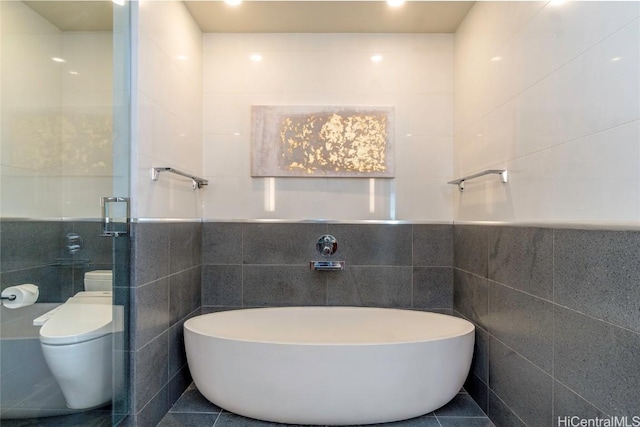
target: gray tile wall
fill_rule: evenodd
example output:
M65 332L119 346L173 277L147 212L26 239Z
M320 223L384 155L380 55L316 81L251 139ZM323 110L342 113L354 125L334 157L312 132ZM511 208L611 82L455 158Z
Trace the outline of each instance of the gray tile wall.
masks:
M128 324L129 284L129 238L113 239L100 236L100 221L40 221L1 219L0 224L0 281L2 288L25 283L33 283L39 287L38 303L60 303L77 293L84 290L84 272L100 269L116 269L116 281L114 285L114 299L116 304L124 307L125 324ZM126 327L122 332L114 334L114 387L115 399L112 405L114 420L124 418L129 412L128 391L129 393L128 374L129 367L126 361L128 354L128 331ZM82 238L82 247L77 253L71 254L66 249L67 242L64 236L73 232ZM114 253L118 258L113 262L112 258ZM3 369L7 359L2 358ZM117 283L124 279L125 283Z
M190 381L183 348L182 324L195 314L235 308L289 305L355 305L405 308L457 313L477 324L476 349L471 372L465 387L498 426L556 426L557 416L637 415L640 411L635 386L640 379L637 368L640 364L639 287L640 232L566 230L538 228L460 225L286 223L209 223L143 223L134 225L133 303L132 370L134 377L134 422L141 426L152 425L160 419ZM338 240L338 251L332 259L347 261L347 270L340 272L318 272L309 270L308 261L322 259L314 245L321 234L333 234Z
M558 417L575 416L585 418L640 415L640 400L637 387L640 377L640 232L560 229L471 225L454 225L454 312L476 323L477 329L474 362L465 387L498 427L527 426L558 426Z
M11 286L27 283L36 284L39 288L39 302L61 302L61 280L62 272L60 268L53 267L54 261L62 256L63 223L59 221L21 221L1 220L0 225L0 275L2 289Z
M52 303L63 302L76 293L84 289L83 283L84 273L91 270L112 268L111 240L100 236L100 223L95 221L27 221L1 220L0 226L0 281L2 288L27 283L36 284L39 288L38 303ZM72 232L80 235L83 241L83 247L75 254L68 253L65 249L65 236Z
M390 307L451 312L453 301L453 242L452 225L289 223L225 223L209 222L203 224L203 264L202 303L204 312L233 308L249 307L300 305L344 305ZM346 270L337 272L322 272L309 270L309 261L324 259L314 248L318 239L323 234L332 234L338 240L338 251L330 259L346 261Z
M201 222L145 222L132 224L132 263L131 298L132 308L130 350L132 391L131 414L126 425L144 426L156 426L169 409L191 382L184 351L182 326L187 319L201 312L202 248L203 231Z

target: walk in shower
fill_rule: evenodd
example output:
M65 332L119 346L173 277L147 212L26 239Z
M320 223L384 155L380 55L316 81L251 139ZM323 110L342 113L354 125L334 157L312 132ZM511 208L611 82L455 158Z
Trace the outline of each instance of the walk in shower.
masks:
M36 284L39 294L35 304L12 309L2 306L0 310L0 423L3 427L15 425L115 425L128 414L128 322L129 238L122 228L117 237L104 232L102 199L115 196L126 201L129 194L129 21L128 7L107 1L2 1L0 6L0 282L2 290L24 284ZM107 363L102 367L95 361L95 370L111 370L111 399L94 406L75 408L61 390L59 376L53 375L42 351L40 328L45 319L36 320L85 289L84 280L87 272L107 271L112 280L107 302L112 308L112 323L123 326L111 330ZM118 217L126 228L125 209L111 202L104 211Z

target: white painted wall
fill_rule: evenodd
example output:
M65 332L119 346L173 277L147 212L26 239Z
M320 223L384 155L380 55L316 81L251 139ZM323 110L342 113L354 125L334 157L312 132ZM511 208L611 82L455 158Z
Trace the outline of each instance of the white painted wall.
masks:
M451 221L453 188L445 183L452 177L453 115L453 34L416 35L364 34L205 34L203 48L203 172L212 183L204 192L204 219L320 219L347 220L390 219L424 221ZM388 106L395 106L396 179L375 179L374 185L369 179L279 178L250 178L250 109L251 105ZM249 60L252 53L259 53L264 58L259 63ZM369 59L375 54L382 54L383 60L376 64Z
M458 221L492 221L550 223L638 224L640 220L640 91L639 84L640 2L587 2L569 1L564 3L546 2L477 2L455 34L455 127L454 170L457 177L488 169L503 168L509 170L509 183L503 186L495 175L468 182L463 193L455 192L454 219Z
M198 175L202 175L202 68L201 64L202 34L184 5L181 1L142 1L133 3L136 31L134 57L138 59L134 64L134 137L132 151L132 191L133 197L132 218L171 218L190 219L202 217L201 198L202 191L193 191L190 180L166 173L161 175L158 181L151 181L150 171L152 167L168 166Z
M164 2L138 2L136 125L133 159L134 217L229 219L279 218L286 219L399 219L419 221L462 221L553 222L637 224L640 219L640 175L639 2L566 2L556 6L543 2L477 2L454 37L450 35L202 34L180 1ZM92 164L90 170L71 160L75 145L98 142L101 137L61 133L63 112L81 125L89 117L107 117L110 67L109 38L104 34L63 34L20 2L2 2L2 80L2 106L2 177L3 217L96 217L95 187L108 194L107 165ZM254 105L392 105L396 107L397 179L377 181L345 179L253 179L249 177L249 106ZM212 183L206 190L194 192L188 180L163 174L158 182L150 181L150 167L166 165L205 175ZM510 171L510 183L502 186L494 176L468 183L463 195L445 182L453 177L502 166ZM82 64L104 87L90 87L82 74L67 74L75 64ZM50 57L67 55L74 60L63 65L52 62ZM259 64L248 60L249 53L260 52L264 58ZM373 52L385 55L381 64L368 61ZM455 144L454 139L454 79L455 83ZM24 39L26 29L34 34Z
M112 194L112 74L112 36L110 32L62 32L21 2L2 2L2 107L2 217L45 218L98 218L100 214L99 196ZM65 62L56 62L51 58L60 58Z
M62 82L61 153L62 216L68 218L99 218L101 214L99 197L113 195L113 60L112 32L65 32L62 36L62 56L65 60L61 77Z
M1 103L1 167L0 192L1 198L0 213L2 217L50 218L61 216L61 148L60 137L63 64L52 62L51 57L62 57L62 44L61 31L42 18L21 2L10 2L0 1L2 70Z

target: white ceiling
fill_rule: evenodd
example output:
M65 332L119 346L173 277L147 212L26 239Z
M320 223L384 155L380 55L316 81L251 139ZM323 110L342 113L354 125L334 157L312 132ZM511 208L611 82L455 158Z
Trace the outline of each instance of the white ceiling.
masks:
M238 6L232 7L219 0L184 2L203 32L306 32L319 33L352 32L379 33L447 33L454 32L472 5L472 1L408 1L399 8L391 8L383 0L371 1L327 0L321 1L291 0L287 1L257 0L246 0ZM109 31L112 27L112 1L69 1L41 0L24 2L30 7L63 31Z
M203 32L254 32L258 33L273 32L340 33L449 33L454 32L474 2L464 1L409 1L397 8L391 8L383 1L328 1L246 1L234 8L221 1L184 1L187 7Z
M24 1L24 3L44 18L63 31L112 31L112 9L113 5L112 1L59 1L41 0L39 1Z

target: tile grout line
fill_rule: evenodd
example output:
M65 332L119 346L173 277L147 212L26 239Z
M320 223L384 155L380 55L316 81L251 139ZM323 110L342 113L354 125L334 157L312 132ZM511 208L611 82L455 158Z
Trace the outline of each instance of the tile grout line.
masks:
M240 240L241 256L240 264L241 266L241 284L240 282L241 299L240 304L243 309L245 307L244 302L244 271L245 267L244 260L244 240L245 226L243 223L241 226Z
M490 367L491 339L492 335L489 329L489 324L486 324L487 340L486 362L486 377L487 399L486 403L487 409L487 417L490 418L489 392L491 392L490 377L491 379ZM487 242L486 247L487 255L487 273L486 277L487 283L487 316L490 317L491 315L489 310L490 292L491 281L489 277L490 263L490 246L489 231L494 229L487 228L486 234Z
M415 230L413 224L411 226L411 263L412 271L411 269L410 290L410 307L415 308L414 294L415 280L415 247L414 243L415 239Z
M170 333L172 316L171 315L171 295L172 275L171 268L172 262L171 240L173 225L170 225L168 232L168 246L167 250L169 255L169 274L167 277L167 304L166 311L168 319L167 324L167 328L165 331L167 334L167 345L166 343L167 358L166 365L167 381L162 388L167 387L167 400L170 400L169 397L168 387L171 380L170 373L170 367L171 361L169 356L171 353L171 346ZM168 407L167 413L170 411L171 407ZM174 401L171 406L176 403Z
M505 408L507 408L509 412L522 423L523 426L527 426L527 425L524 421L504 400L496 393L492 391L491 391L499 401L503 404Z
M552 349L551 368L552 385L551 396L551 412L552 420L556 419L555 403L556 399L555 390L556 392L556 374L555 369L556 353L556 349L555 345L556 341L556 315L555 292L556 285L555 274L556 269L555 266L556 259L555 255L556 237L556 230L552 229L551 263L551 270L552 292L551 296L552 300L552 334L551 351Z
M223 411L222 408L218 413L218 414L214 422L211 427L214 427L220 418L221 415Z

